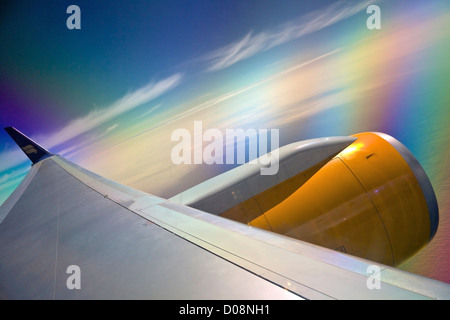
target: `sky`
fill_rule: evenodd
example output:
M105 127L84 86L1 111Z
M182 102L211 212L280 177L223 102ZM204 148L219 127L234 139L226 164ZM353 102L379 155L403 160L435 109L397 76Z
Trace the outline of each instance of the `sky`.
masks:
M392 135L403 143L417 158L429 176L438 198L441 217L439 230L431 244L400 268L450 283L450 151L450 96L447 91L450 75L450 4L447 0L287 1L248 0L208 1L135 1L56 1L12 1L2 3L0 9L0 123L2 127L14 126L47 148L90 170L113 180L156 195L169 197L209 178L230 169L230 165L175 165L171 160L171 151L176 143L171 140L171 133L180 127L192 131L194 121L202 121L204 128L280 129L280 145L306 139L378 131ZM18 186L30 168L30 163L5 132L0 131L0 204ZM369 30L365 24L369 16L365 9L374 4L381 8L381 30ZM81 10L81 29L68 30L66 23L70 15L65 10L75 3Z

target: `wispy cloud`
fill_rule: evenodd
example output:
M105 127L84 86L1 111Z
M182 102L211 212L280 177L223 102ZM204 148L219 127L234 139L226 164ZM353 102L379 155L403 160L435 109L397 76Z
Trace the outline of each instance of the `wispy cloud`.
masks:
M151 108L141 115L140 117L143 118L147 116L153 112L158 109L163 105L161 104L159 104Z
M23 168L16 169L6 173L0 174L0 190L2 190L4 186L5 183L11 180L12 180L23 177L23 175L27 173L28 171L28 167L21 167Z
M88 115L74 120L59 131L53 134L41 143L48 148L51 148L95 128L120 115L155 99L175 87L180 83L183 76L182 74L177 74L155 83L151 82L135 91L126 95L108 107L90 112Z
M265 51L303 36L317 31L334 24L355 14L365 9L377 0L367 0L362 2L356 1L341 0L323 9L312 12L303 16L298 19L279 26L273 30L255 34L250 31L245 37L238 41L225 46L205 56L205 59L208 64L207 71L217 71L228 67L240 61L248 58L258 53Z
M288 69L275 74L256 82L238 89L227 92L217 97L214 97L205 101L186 110L177 110L176 114L165 119L139 133L138 135L142 135L159 128L166 126L183 119L207 110L238 96L263 85L283 77L290 73L297 71L297 70L308 66L323 59L327 58L338 53L341 49L339 48L321 55L296 65ZM159 107L159 105L148 111L150 112ZM131 138L137 137L135 135Z
M0 162L0 174L4 174L5 171L18 166L20 161L20 164L24 164L26 157L22 151L21 149L16 146L12 147L14 148L3 150L0 154L1 161Z
M59 151L59 154L65 157L68 157L73 155L79 152L85 147L107 136L118 127L119 127L119 123L117 123L110 126L100 134L91 134L79 144L73 145L61 151Z
M73 120L66 125L61 129L55 132L38 136L30 137L50 150L54 147L98 127L119 116L133 109L151 101L179 85L184 75L179 73L157 82L151 82L140 88L132 92L127 94L107 107L101 109L97 109L82 117ZM16 167L18 159L26 159L23 155L20 149L14 146L13 148L4 150L1 154L0 172ZM107 132L114 130L117 127L115 125L108 127Z

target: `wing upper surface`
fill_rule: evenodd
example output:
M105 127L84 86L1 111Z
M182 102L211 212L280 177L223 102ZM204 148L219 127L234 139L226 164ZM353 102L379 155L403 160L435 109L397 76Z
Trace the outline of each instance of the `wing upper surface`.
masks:
M82 183L67 172L51 158L41 163L32 181L0 225L0 294L2 298L35 299L240 299L251 296L264 299L281 298L296 298L296 296L188 242L139 216ZM69 290L66 284L68 277L67 268L72 265L80 266L81 290Z
M4 298L85 299L137 299L299 299L421 299L450 298L449 285L388 267L381 266L380 278L382 282L380 291L367 288L367 268L370 262L247 226L126 187L96 175L58 156L53 156L33 166L28 178L15 194L12 200L2 207L4 219L0 226L0 295ZM66 284L68 278L67 269L69 265L78 265L81 271L81 290L69 290Z

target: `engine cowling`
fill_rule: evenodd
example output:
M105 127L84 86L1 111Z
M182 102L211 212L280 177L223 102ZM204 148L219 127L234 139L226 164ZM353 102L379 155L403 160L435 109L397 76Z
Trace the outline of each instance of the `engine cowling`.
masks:
M332 249L336 249L357 256L388 265L398 265L413 255L430 241L436 233L438 224L438 206L432 186L425 172L416 159L405 146L391 136L380 133L361 133L353 136L358 139L337 155L317 172L304 184L283 201L249 223L251 225Z

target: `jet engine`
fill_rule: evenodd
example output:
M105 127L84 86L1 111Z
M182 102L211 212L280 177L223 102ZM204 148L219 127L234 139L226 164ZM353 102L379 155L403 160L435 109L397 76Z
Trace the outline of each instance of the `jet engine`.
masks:
M369 132L346 137L321 138L290 144L279 149L279 172L274 176L261 176L257 167L248 163L206 181L170 199L224 217L324 247L336 250L391 266L399 265L427 244L435 235L438 225L438 206L432 186L424 170L408 149L394 138L386 134Z
M397 265L409 258L431 240L436 232L438 224L438 207L432 186L426 174L416 159L400 142L388 135L379 133L362 133L353 136L358 139L326 164L297 190L279 204L250 222L251 225L329 248L331 248L389 265Z

